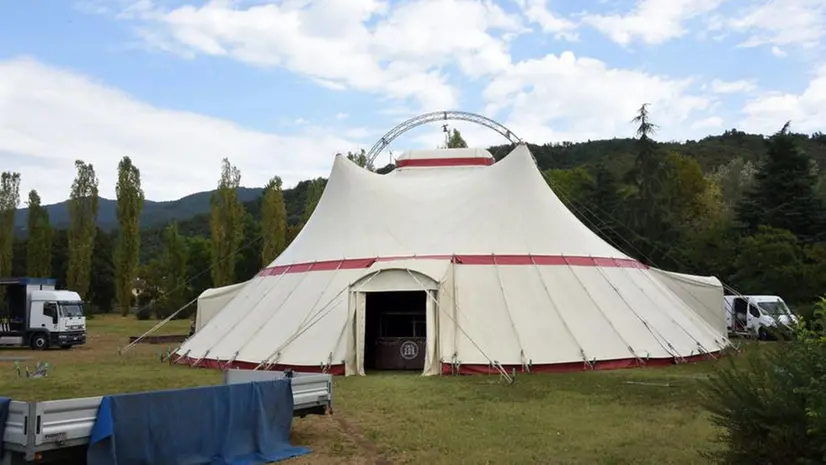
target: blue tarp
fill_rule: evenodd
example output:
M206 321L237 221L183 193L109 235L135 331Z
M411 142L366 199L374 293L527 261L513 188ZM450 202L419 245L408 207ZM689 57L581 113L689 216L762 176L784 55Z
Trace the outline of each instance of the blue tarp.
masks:
M8 413L11 399L6 397L0 397L0 458L4 457L3 456L3 439L5 426L7 422L8 417Z
M290 379L109 396L103 398L92 431L87 457L87 465L135 465L139 464L176 465L248 465L268 463L306 454L309 450L302 447L293 447L288 443L293 413L293 400Z

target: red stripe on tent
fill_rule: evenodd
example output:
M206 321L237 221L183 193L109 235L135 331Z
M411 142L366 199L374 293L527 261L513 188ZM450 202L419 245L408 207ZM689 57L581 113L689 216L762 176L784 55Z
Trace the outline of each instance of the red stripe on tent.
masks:
M488 166L494 164L494 159L485 157L459 157L455 158L435 158L409 159L397 160L397 168L410 167L438 167L461 166Z
M710 355L704 354L699 354L687 357L681 362L674 358L663 358L649 359L643 362L634 358L607 360L593 362L593 369L582 362L577 362L531 365L530 373L561 373L596 370L608 370L651 367L662 367L684 363L695 363L710 359ZM235 361L228 364L214 359L197 359L190 357L178 357L173 363L211 369L241 369L252 370L257 367L258 363ZM479 364L461 364L458 371L462 375L499 374L498 369L489 365ZM268 367L269 371L283 371L289 369L299 372L314 373L319 373L323 372L321 365L295 365L278 364ZM337 376L345 374L345 364L340 364L328 366L327 373ZM446 363L441 363L442 375L449 375L453 373L453 365ZM502 365L509 374L513 371L524 372L522 365ZM717 351L712 353L716 358L722 356L724 352Z
M417 256L399 256L368 258L322 261L310 263L301 263L289 265L281 265L264 269L258 275L259 277L268 276L276 276L287 273L295 273L311 271L328 271L340 269L362 269L369 268L376 262L417 259L448 260L461 265L489 265L518 266L532 265L545 266L561 266L566 265L573 266L615 268L648 268L638 260L614 258L550 255L419 255Z
M674 357L650 359L642 362L634 358L607 360L593 362L593 369L582 362L531 365L530 373L560 373L597 370L607 370L650 367L661 367L673 365L680 363L694 363L710 359L710 355L698 354L684 358L685 362L678 362ZM459 366L458 372L463 375L496 374L500 373L496 367L482 364L463 364ZM502 365L506 372L511 373L514 369L518 372L524 372L522 365ZM449 375L453 373L453 366L448 363L442 363L442 374ZM722 356L722 352L718 351L711 353L716 357Z
M235 369L254 370L258 365L258 363L245 362L241 361L235 361L228 363L213 359L202 359L199 363L197 359L190 357L179 357L173 362L177 364L193 366L197 368L220 369ZM269 367L266 371L283 371L289 369L297 372L314 373L319 373L323 372L321 365L306 366L302 365L294 365L276 364ZM327 372L333 375L345 375L345 367L342 363L330 366ZM263 366L258 370L264 370Z

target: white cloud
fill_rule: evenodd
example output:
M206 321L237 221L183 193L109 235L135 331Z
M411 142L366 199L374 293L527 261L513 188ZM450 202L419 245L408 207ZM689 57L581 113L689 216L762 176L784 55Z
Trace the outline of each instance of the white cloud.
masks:
M724 123L723 119L717 116L713 116L711 117L705 118L697 121L692 124L692 128L696 130L700 130L705 131L715 129L722 127Z
M772 1L752 1L750 5L732 17L727 25L732 29L749 35L741 45L745 47L753 47L763 45L781 46L796 45L808 48L814 47L818 45L826 32L826 0L774 0Z
M743 109L744 117L739 126L742 130L767 134L773 133L780 129L786 121L791 120L793 128L797 131L806 132L822 131L826 124L826 65L822 65L816 72L806 88L799 94L775 92L756 97L748 102Z
M4 169L22 172L22 197L30 189L37 189L46 203L66 200L74 174L73 161L79 159L93 163L100 180L101 196L114 197L117 164L122 156L129 155L141 170L144 189L148 198L155 200L175 199L198 190L214 189L219 177L220 160L226 157L242 171L244 185L263 185L272 175L279 175L289 185L313 176L327 175L334 153L354 148L357 144L353 141L329 135L331 131L314 130L306 136L285 136L246 129L228 121L187 112L167 110L154 107L76 73L43 65L31 59L0 60L0 157ZM350 134L356 138L364 134Z
M772 46L771 51L774 56L780 58L786 57L787 53L779 47L777 46Z
M456 62L464 74L475 77L482 76L498 71L511 64L507 41L493 35L491 31L518 33L524 30L520 17L508 13L490 0L422 0L391 5L380 0L319 0L315 2L296 0L273 4L241 4L224 0L208 2L198 7L188 5L166 10L143 8L133 11L133 16L140 18L138 33L153 47L191 57L201 54L226 57L259 67L282 67L310 78L329 87L374 92L396 99L414 98L422 108L429 110L457 106L459 97L457 90L450 86L442 67Z
M581 140L632 136L633 128L629 122L642 103L650 103L657 121L663 128L661 136L665 138L684 138L694 135L683 129L686 120L711 107L711 102L708 98L690 93L691 79L672 79L630 70L612 68L597 59L576 57L572 52L565 52L558 56L549 55L541 59L524 61L513 66L505 73L493 79L484 92L489 115L508 107L511 111L506 124L522 137L531 140L544 141Z
M724 0L639 0L635 9L627 14L613 14L609 15L587 14L583 17L583 22L595 28L617 43L627 45L636 40L649 44L659 44L686 34L685 23L689 20L716 10Z
M548 0L515 0L530 21L539 24L543 32L553 34L555 37L573 41L578 39L576 32L578 24L568 19L559 16L555 14L549 9Z
M752 80L723 81L719 79L714 79L712 82L712 88L713 92L720 94L743 93L752 91L757 88L756 83Z

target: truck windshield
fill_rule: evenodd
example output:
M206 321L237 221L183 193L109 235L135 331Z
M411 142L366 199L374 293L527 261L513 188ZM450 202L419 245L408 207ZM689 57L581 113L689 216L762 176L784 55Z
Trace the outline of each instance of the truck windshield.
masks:
M59 303L61 314L66 317L79 317L83 316L82 304L78 303Z
M770 301L758 302L757 305L765 312L769 315L772 316L786 315L790 314L790 311L783 301Z

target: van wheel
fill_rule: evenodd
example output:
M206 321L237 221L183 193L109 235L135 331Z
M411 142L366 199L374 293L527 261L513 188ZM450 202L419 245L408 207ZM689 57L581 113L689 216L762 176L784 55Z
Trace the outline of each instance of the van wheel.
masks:
M30 341L30 345L32 349L37 350L43 350L47 349L49 345L47 335L40 333L33 335Z
M758 332L758 340L762 341L766 341L768 339L768 335L767 331L763 328L760 328Z

